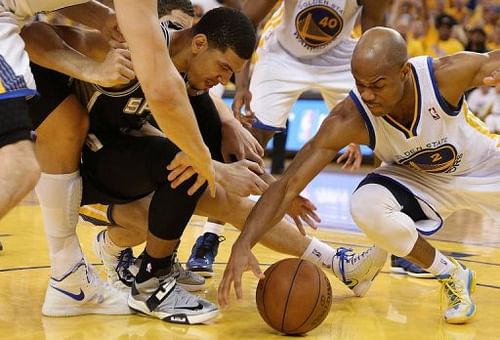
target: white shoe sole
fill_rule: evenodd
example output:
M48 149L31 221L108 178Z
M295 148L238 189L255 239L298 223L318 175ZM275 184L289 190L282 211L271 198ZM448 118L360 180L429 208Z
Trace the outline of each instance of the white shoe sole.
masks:
M167 322L183 324L199 324L204 323L213 319L218 316L219 313L218 309L201 314L193 315L182 313L171 313L159 312L153 311L151 312L144 302L135 300L132 296L129 296L128 303L130 308L133 310L149 316L152 316L159 319Z

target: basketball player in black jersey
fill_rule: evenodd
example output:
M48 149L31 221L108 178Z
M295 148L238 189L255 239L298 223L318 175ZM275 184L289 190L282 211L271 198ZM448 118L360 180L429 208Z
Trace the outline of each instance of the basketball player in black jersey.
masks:
M191 295L177 286L171 272L172 254L200 196L206 188L204 181L195 177L173 189L168 180L168 165L180 150L158 130L148 123L149 108L138 82L121 89L104 89L93 85L75 84L77 93L90 110L90 126L88 142L83 151L81 174L83 178L83 203L96 203L113 204L126 203L153 194L149 210L149 233L144 257L129 298L129 305L134 309L167 321L191 324L205 322L218 314L217 306ZM255 43L255 35L252 25L244 15L230 9L219 9L206 14L191 31L185 33L185 38L192 37L191 49L182 49L187 55L176 55L189 63L183 66L189 86L196 92L203 92L220 82L225 84L234 71L238 71L250 57ZM216 129L206 124L200 124L201 129L207 129L206 135L210 135L210 130L220 132L220 122L214 119ZM221 160L219 143L211 152ZM208 98L207 93L194 99L202 102ZM168 29L163 26L168 41ZM171 46L172 50L183 46ZM121 108L117 115L116 107Z

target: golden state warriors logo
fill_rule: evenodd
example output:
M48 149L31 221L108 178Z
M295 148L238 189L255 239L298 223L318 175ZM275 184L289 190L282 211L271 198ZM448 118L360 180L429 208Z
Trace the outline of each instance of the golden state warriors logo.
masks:
M343 21L341 16L336 11L329 7L321 5L308 7L299 12L296 18L295 24L298 36L306 47L315 48L327 45L339 35L343 27Z
M400 161L399 163L416 170L432 173L440 173L453 172L456 170L456 166L460 163L462 157L457 155L457 151L453 145L449 144L445 144L433 149L426 149L418 151L409 157Z

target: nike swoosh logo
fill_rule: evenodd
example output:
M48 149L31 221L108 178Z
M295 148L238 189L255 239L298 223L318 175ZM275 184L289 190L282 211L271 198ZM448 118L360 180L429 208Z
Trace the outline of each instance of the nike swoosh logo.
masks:
M73 299L78 301L82 301L85 297L85 295L81 288L80 289L80 293L78 294L74 294L72 293L56 287L52 285L51 286L52 288L68 296Z
M177 309L183 309L190 310L194 311L203 309L203 305L199 303L198 304L197 306L176 306Z

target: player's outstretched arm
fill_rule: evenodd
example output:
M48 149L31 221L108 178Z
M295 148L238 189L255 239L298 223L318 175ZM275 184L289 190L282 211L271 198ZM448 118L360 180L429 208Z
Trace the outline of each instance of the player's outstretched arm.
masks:
M118 28L117 20L114 11L110 8L94 0L78 5L72 6L58 10L57 12L72 20L98 30L105 36L106 40L112 40L123 41L123 37Z
M330 162L341 148L352 142L366 145L369 141L368 133L363 121L354 104L350 98L346 98L334 108L330 114L323 122L318 132L298 153L282 177L268 188L253 209L246 221L244 228L232 248L231 255L218 291L219 304L223 307L228 304L230 288L234 284L237 297L241 299L241 276L245 270L252 270L258 277L262 276L255 257L251 254L251 249L263 235L281 220L292 202L312 179Z
M450 104L455 105L460 101L466 91L470 89L484 84L484 79L490 77L495 77L495 75L500 69L500 50L482 54L470 52L463 52L439 58L433 60L433 66L435 75L440 91L443 96Z
M137 77L140 82L151 110L159 126L166 136L191 158L195 170L208 181L210 191L215 194L215 174L211 159L210 151L203 142L194 114L188 99L184 82L171 61L157 17L157 0L115 0L115 8L120 28L129 46L133 64Z
M111 48L100 32L65 26L53 26L40 22L35 22L23 28L21 35L25 42L27 51L30 56L30 60L37 64L81 80L107 87L129 83L135 76L128 50L123 48Z
M362 7L361 21L362 31L364 32L373 27L378 26L385 26L385 12L389 9L391 0L377 0L379 1L368 0L362 1L363 9Z

